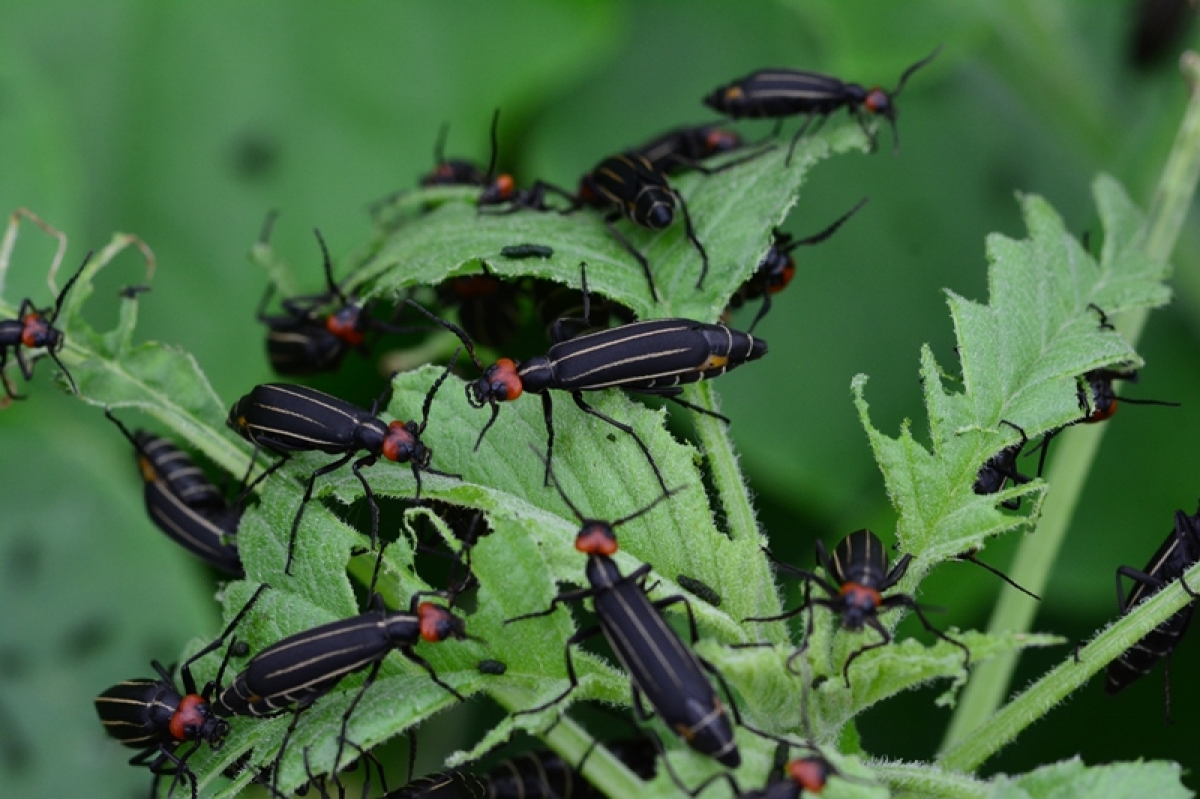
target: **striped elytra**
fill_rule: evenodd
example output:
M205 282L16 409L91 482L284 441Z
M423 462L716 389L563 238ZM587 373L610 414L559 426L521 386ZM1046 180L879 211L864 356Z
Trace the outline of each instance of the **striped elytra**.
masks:
M386 794L380 799L602 799L604 794L587 782L573 765L552 750L538 750L503 761L485 773L479 774L461 769L424 776ZM631 739L605 744L607 748L639 777L648 780L655 775L655 750L647 740Z
M762 357L767 351L766 341L720 325L703 323L685 319L661 319L630 323L579 336L551 346L547 354L524 361L516 370L522 391L538 394L551 389L589 391L615 387L637 393L672 394L677 386L719 376L742 364ZM480 404L499 397L485 374L472 388L475 401Z
M157 661L151 663L159 678L136 678L119 683L102 692L93 702L106 733L126 746L141 750L129 762L133 765L145 766L156 775L173 775L172 788L181 779L189 783L193 799L197 796L196 777L185 762L205 741L214 749L220 748L230 730L229 723L216 716L210 697L220 682L232 650L232 646L222 660L215 679L198 690L190 668L201 658L217 649L228 639L268 586L260 586L234 617L221 635L184 662L179 670L182 689L178 687L173 674ZM188 742L196 745L181 753L177 750Z
M447 609L432 603L420 602L409 612L387 612L371 611L352 618L339 620L292 635L258 652L214 702L215 712L221 716L273 716L298 706L307 706L330 690L346 676L379 663L395 649L410 660L429 668L411 649L420 641L437 642L452 638L466 638L464 623Z
M696 166L698 162L710 157L735 150L742 146L743 141L740 135L715 124L675 127L630 151L644 158L654 170L669 175Z
M889 91L877 86L869 89L862 85L812 71L778 68L758 70L713 91L703 99L704 104L733 119L780 118L802 115L811 117L798 130L792 139L786 163L790 164L795 145L814 119L822 121L843 106L858 123L874 147L874 136L867 127L863 113L883 117L891 126L896 149L898 145L896 99L913 73L933 60L941 50L940 46L926 57L909 66L902 74L895 88Z
M1185 572L1200 560L1200 511L1193 517L1178 509L1175 513L1175 524L1168 537L1141 571L1125 566L1117 569L1117 586L1119 606L1122 616L1175 580L1181 580ZM1118 693L1149 672L1160 659L1168 658L1181 641L1195 613L1196 601L1192 601L1149 633L1107 666L1105 689L1109 695ZM1121 581L1123 575L1136 583L1129 594L1125 595ZM1184 580L1183 587L1195 598Z
M123 681L101 693L94 701L98 715L107 733L124 745L137 749L156 748L161 745L171 748L186 741L205 741L217 747L228 732L229 725L213 715L208 702L202 695L194 693L182 694L176 689L170 674L155 661L154 666L159 671L160 679L135 679Z
M162 532L189 552L217 570L236 578L245 576L237 546L236 532L244 510L238 505L229 503L188 454L174 445L169 439L139 430L130 435L110 412L109 416L135 444L139 467L144 483L144 502L148 516Z
M292 521L284 571L290 575L294 557L297 532L306 507L312 496L316 479L348 464L362 487L371 512L371 538L373 546L378 540L379 511L370 486L361 470L375 464L380 457L398 463L408 463L416 485L415 499L420 499L423 472L450 477L459 477L430 467L433 452L420 439L427 425L432 401L457 358L457 353L427 393L423 404L421 422L395 420L387 424L374 414L382 399L376 399L369 411L320 391L299 385L276 383L258 385L233 405L226 423L249 442L284 456L257 478L262 480L281 467L296 452L317 451L341 457L311 472L305 484L305 491ZM354 455L365 450L366 454L355 460Z
M659 608L682 601L687 609L692 635L696 638L696 625L686 598L679 595L654 602L648 597L645 583L651 568L648 563L624 575L612 557L619 549L614 529L649 512L676 493L668 490L648 505L614 522L585 518L563 490L551 469L549 478L580 523L574 547L588 556L585 571L589 588L558 595L547 610L507 619L506 624L548 615L561 603L591 598L601 631L631 680L635 709L642 707L642 697L653 708L654 713L692 749L734 769L742 762L731 721L721 700L705 672L713 668L700 659L665 620ZM584 628L569 640L564 651L569 684L566 690L548 702L519 711L517 715L539 712L558 703L579 686L570 649L595 633L595 628Z

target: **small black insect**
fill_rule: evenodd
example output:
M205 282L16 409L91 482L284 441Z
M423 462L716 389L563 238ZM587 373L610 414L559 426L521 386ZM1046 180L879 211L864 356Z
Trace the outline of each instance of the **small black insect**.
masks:
M1028 442L1028 438L1023 428L1006 420L1001 420L1000 424L1007 425L1019 433L1020 441L1002 449L986 461L977 474L973 487L974 494L985 495L999 493L1010 480L1016 485L1022 485L1030 482L1032 478L1020 473L1017 467L1017 459ZM1022 501L1017 497L1005 500L1001 503L1002 507L1011 510L1018 510Z
M773 243L755 271L730 298L729 309L736 309L753 299L762 298L762 304L747 332L752 333L759 322L770 311L773 295L783 291L793 279L796 269L795 260L791 254L798 247L818 244L832 236L844 223L867 203L868 198L864 198L853 208L844 214L825 229L811 236L801 239L795 239L789 234L775 229L773 236Z
M867 652L888 645L893 637L878 619L879 614L894 608L903 607L911 609L929 632L962 650L964 657L964 670L970 666L970 652L965 645L935 628L927 619L922 608L911 595L895 594L884 598L883 593L897 584L905 576L913 555L905 555L889 571L887 550L871 530L861 529L846 536L837 546L831 556L819 538L816 544L817 560L829 578L777 561L782 570L821 588L829 598L811 597L807 589L804 602L794 609L772 617L749 618L745 621L774 621L793 617L807 608L810 612L805 643L788 658L788 666L806 650L813 628L812 606L824 606L841 617L843 630L855 632L871 626L883 639L859 648L847 658L842 670L845 683L849 687L849 668L858 657Z
M722 600L720 594L705 583L695 578L681 574L676 576L676 582L685 589L714 607L720 607Z
M368 334L374 332L401 333L414 332L413 328L398 327L371 316L373 302L360 303L345 294L333 278L330 253L319 230L314 230L323 255L323 265L327 288L325 292L288 298L282 301L283 315L269 315L264 311L274 292L274 285L269 285L257 309L256 318L268 328L266 342L268 358L274 371L284 376L307 376L336 370L348 352L353 349L364 355L369 354ZM268 218L260 241L266 243L274 216Z
M653 168L668 175L696 168L702 160L720 154L733 151L741 147L743 143L741 136L735 132L724 129L715 124L677 127L632 150L645 158Z
M496 676L502 675L507 672L507 664L501 661L493 659L484 659L477 662L477 670L484 674Z
M10 352L14 356L23 377L28 381L32 380L35 361L26 358L26 350L41 350L56 363L67 379L74 393L78 393L78 388L71 374L58 356L66 341L63 331L54 326L62 307L63 301L91 259L92 253L88 252L80 267L59 293L52 308L38 309L28 297L21 302L16 320L0 320L0 382L4 382L4 389L9 400L25 399L24 395L17 394L13 389L5 373Z
M501 255L507 258L516 259L539 258L550 258L553 254L553 249L548 246L527 243L523 244L506 246L501 249Z

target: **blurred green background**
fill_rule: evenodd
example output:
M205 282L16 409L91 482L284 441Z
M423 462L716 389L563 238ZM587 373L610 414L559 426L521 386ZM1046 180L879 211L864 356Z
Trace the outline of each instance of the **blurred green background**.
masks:
M829 542L862 525L891 536L891 511L848 395L851 375L866 372L875 422L890 433L908 416L924 429L916 367L919 344L930 341L945 367L954 368L952 331L941 288L986 300L985 234L1024 235L1013 192L1044 194L1076 232L1099 234L1088 187L1095 172L1109 171L1146 205L1186 99L1174 62L1182 43L1150 67L1135 68L1128 54L1134 8L1120 2L860 2L422 3L6 1L0 9L0 212L26 205L72 236L65 269L119 230L143 236L160 259L154 291L143 298L141 334L192 351L227 401L270 378L253 312L266 280L245 258L268 209L281 209L274 242L314 291L320 278L310 229L319 224L337 257L369 235L368 202L414 182L430 166L437 127L451 122L448 154L485 160L491 109L502 107L501 164L527 181L539 176L569 186L599 158L676 124L711 119L699 99L719 84L766 65L811 68L890 89L904 67L943 43L941 58L916 76L900 100L901 153L892 158L887 132L879 154L838 158L815 169L787 228L800 236L815 232L867 194L872 203L828 244L799 251L799 275L758 331L771 342L771 357L722 381L721 391L774 547L782 557L807 565L817 536ZM25 401L0 413L0 792L11 797L144 795L147 774L124 765L129 752L105 738L91 706L93 695L120 679L148 673L149 658L172 659L189 637L210 635L218 626L213 577L172 546L146 520L128 446L98 412L56 391L43 363ZM1169 530L1174 508L1191 509L1200 493L1200 369L1200 237L1193 219L1177 253L1176 302L1153 315L1140 348L1149 364L1128 395L1181 401L1183 409L1126 407L1113 422L1038 617L1037 628L1079 639L1115 615L1113 572L1120 563L1141 567ZM988 764L987 771L1018 771L1080 753L1087 761L1167 757L1193 767L1200 716L1200 641L1186 641L1174 662L1174 725L1164 723L1160 672L1110 700L1094 682ZM929 759L949 718L927 690L889 703L861 719L863 745L875 756ZM921 600L948 608L938 624L985 624L999 582L968 564L952 564L925 582ZM44 277L53 246L28 225L17 244L5 298L49 302ZM129 253L106 272L85 315L103 329L115 319L116 289L141 280L142 265ZM455 715L454 741L421 741L432 767L440 750L470 740L469 721L488 710L465 708ZM1066 651L1030 654L1016 679L1024 685ZM360 364L363 385L321 384L349 397L370 396L378 383ZM982 558L1003 568L1016 540L989 546Z

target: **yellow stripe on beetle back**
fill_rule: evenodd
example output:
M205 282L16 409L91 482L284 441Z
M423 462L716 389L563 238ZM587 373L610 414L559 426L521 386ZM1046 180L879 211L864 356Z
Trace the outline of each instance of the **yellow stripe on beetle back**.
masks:
M618 184L624 184L625 182L621 175L606 167L598 171Z

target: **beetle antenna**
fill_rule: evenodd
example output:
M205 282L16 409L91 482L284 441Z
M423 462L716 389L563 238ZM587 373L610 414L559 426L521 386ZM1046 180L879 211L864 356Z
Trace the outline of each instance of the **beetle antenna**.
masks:
M891 99L895 99L903 90L907 81L913 73L925 66L937 57L945 45L939 44L929 55L908 67L902 74L895 89L891 93Z
M500 408L498 403L493 397L489 397L488 401L492 409L491 417L482 429L478 437L475 445L472 451L478 451L484 437L488 431L496 421L498 417ZM469 383L466 387L468 398L469 402L472 398L471 389Z
M559 495L568 506L581 524L586 523L586 518L568 496L563 489L551 464L547 459L533 444L529 444L529 448L541 462L545 465L552 484Z
M61 310L64 298L79 278L93 255L93 251L89 251L85 256L83 262L79 268L67 282L59 293L53 310L53 314L48 321L52 324L56 321Z
M440 127L436 138L434 147L435 165L439 165L444 163L444 148L447 140L449 128L449 122L443 122Z
M611 522L611 526L615 528L640 517L646 514L663 502L684 490L687 486L680 486L666 491L646 506L626 516Z
M552 465L543 454L530 443L529 448L535 455L547 468L551 481L557 492L582 524L588 520L571 500L561 486ZM628 522L638 518L648 513L667 499L684 490L687 486L682 486L666 491L646 506L624 517L607 524L614 529Z
M481 373L486 370L482 362L475 353L474 345L469 336L458 326L434 314L415 301L406 297L405 302L433 321L445 328L459 338L469 356Z
M334 295L344 304L349 304L349 301L333 278L332 264L330 254L324 238L318 229L314 227L314 232L321 248L323 256L323 267L328 287L330 294Z
M432 386L425 397L422 408L422 420L418 428L418 433L423 433L427 424L433 398L450 373L451 369L455 366L462 351L461 347L456 349L450 361L447 365L445 369Z
M782 247L778 248L781 252L789 253L801 246L812 245L820 243L832 236L842 225L866 205L869 201L869 197L864 197L859 203L836 220L826 228L818 233L806 238L792 241Z
M498 155L498 122L500 111L498 107L494 110L490 130L490 154L488 167L486 175L485 185L490 184L493 177Z

